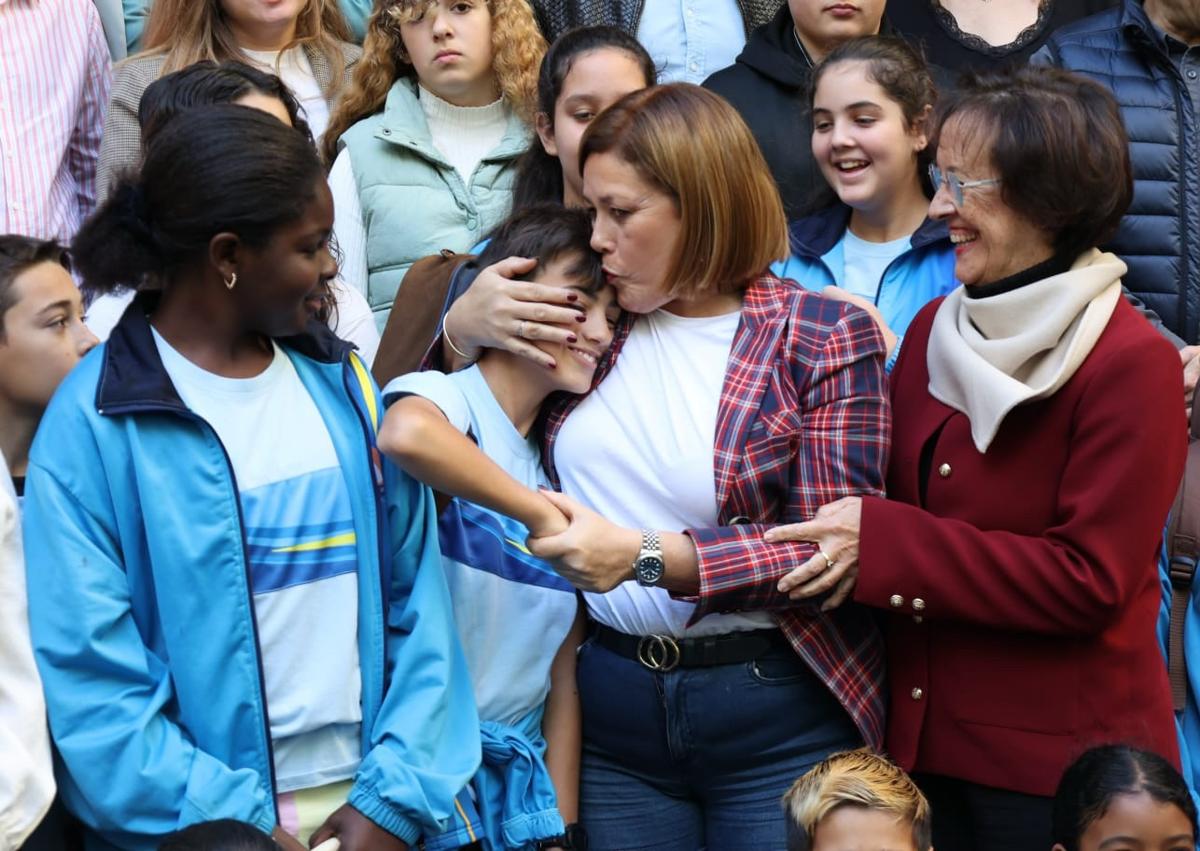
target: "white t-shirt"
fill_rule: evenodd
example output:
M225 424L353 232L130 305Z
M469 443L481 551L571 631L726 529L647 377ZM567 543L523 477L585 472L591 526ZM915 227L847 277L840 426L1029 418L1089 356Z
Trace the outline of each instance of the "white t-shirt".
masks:
M303 109L307 121L318 146L329 121L329 107L307 57L302 48L298 46L285 51L258 51L243 49L242 51L252 62L263 70L279 76L295 97Z
M361 758L361 678L358 650L358 566L350 494L324 420L288 356L276 345L273 362L259 375L246 379L230 379L206 371L184 358L155 331L154 339L166 371L184 403L213 427L230 458L239 491L273 748L278 793L314 787L353 777Z
M481 720L514 725L542 706L550 689L550 666L576 615L578 603L573 587L544 562L530 554L524 544L529 530L515 519L455 498L439 517L439 536L457 627L472 678ZM401 395L419 395L438 406L453 426L474 439L481 450L519 482L532 489L548 484L535 440L521 436L498 403L477 365L451 375L431 371L406 374L391 381L384 390L385 403Z
M875 302L883 274L892 261L909 249L911 245L911 235L883 243L866 241L856 236L847 228L840 242L844 264L841 288L870 301Z
M372 365L380 343L380 335L372 312L364 295L339 280L332 280L329 285L335 298L336 308L329 321L329 326L337 336L355 345L360 355L368 368ZM107 340L115 326L134 297L135 292L131 289L119 293L102 295L89 304L86 313L86 325L100 341Z
M719 400L740 312L705 318L680 317L661 309L637 319L610 374L569 414L555 442L554 459L563 490L620 526L680 532L687 528L710 528L717 525L714 448ZM627 581L607 594L584 594L592 617L604 624L627 634L709 635L775 626L774 620L768 613L710 614L690 628L686 626L695 608L693 603L672 599L667 591Z

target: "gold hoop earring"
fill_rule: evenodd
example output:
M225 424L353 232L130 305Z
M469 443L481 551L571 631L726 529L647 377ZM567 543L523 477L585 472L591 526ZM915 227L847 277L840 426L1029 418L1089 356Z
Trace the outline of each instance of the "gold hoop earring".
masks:
M223 282L227 290L232 290L235 286L237 282L237 275L235 271L228 280L224 280Z

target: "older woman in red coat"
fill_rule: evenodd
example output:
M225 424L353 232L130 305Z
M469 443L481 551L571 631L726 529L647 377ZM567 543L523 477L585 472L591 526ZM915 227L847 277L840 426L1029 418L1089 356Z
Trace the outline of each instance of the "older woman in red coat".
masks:
M768 540L812 540L820 551L779 583L795 600L825 595L828 608L850 599L886 610L890 690L887 750L915 774L932 801L937 851L1049 848L1049 799L1064 768L1092 744L1119 741L1146 747L1178 761L1167 676L1154 634L1160 596L1155 563L1163 524L1181 475L1186 441L1178 356L1121 297L1122 260L1092 248L1109 237L1132 197L1128 144L1115 104L1105 90L1064 72L1025 69L970 78L943 106L933 179L936 191L930 214L949 223L961 288L926 307L911 325L892 379L894 433L887 498L853 497L823 506L812 521L770 531Z

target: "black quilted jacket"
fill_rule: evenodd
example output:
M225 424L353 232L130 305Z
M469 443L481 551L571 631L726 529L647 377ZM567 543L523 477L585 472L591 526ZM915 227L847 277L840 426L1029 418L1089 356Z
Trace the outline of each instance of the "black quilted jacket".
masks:
M635 35L646 0L530 0L548 42L567 30L578 26L613 25ZM745 33L747 38L753 29L769 20L784 0L736 0L742 12Z
M1081 73L1110 88L1119 103L1130 138L1135 185L1133 202L1114 240L1105 247L1124 259L1130 269L1123 283L1162 319L1167 328L1191 344L1200 343L1200 132L1196 105L1192 105L1178 65L1172 62L1161 39L1138 0L1126 0L1122 5L1059 29L1032 59L1034 63L1050 64Z

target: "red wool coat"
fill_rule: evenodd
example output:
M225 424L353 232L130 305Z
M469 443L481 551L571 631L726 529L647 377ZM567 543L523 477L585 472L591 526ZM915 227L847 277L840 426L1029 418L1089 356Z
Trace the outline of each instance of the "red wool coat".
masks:
M857 601L889 611L887 635L890 693L887 749L904 767L1036 795L1052 795L1064 767L1091 745L1123 741L1151 749L1179 763L1166 671L1154 631L1161 597L1156 564L1163 526L1182 473L1186 432L1179 356L1123 299L1078 372L1051 398L1019 406L1007 416L986 455L976 451L966 416L938 402L928 393L927 343L940 298L922 310L910 327L890 384L895 417L887 499L864 498Z

